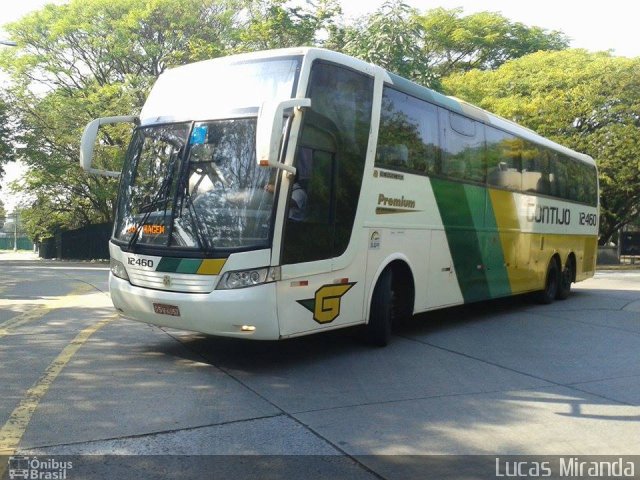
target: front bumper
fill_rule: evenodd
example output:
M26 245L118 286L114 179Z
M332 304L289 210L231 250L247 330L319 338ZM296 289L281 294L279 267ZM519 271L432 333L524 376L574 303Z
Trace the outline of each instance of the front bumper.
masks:
M211 335L244 338L259 340L276 340L280 338L276 298L276 283L271 283L234 290L215 290L210 293L204 294L169 292L133 286L127 281L110 274L109 285L112 302L122 317L159 326L199 332ZM177 306L181 316L159 314L154 311L154 303ZM256 327L253 331L242 331L242 326Z

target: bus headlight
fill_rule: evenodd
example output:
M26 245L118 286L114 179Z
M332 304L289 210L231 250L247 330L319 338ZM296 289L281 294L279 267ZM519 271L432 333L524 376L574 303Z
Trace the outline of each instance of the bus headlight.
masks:
M227 272L223 274L218 283L216 290L243 288L276 281L280 279L280 267L266 267L262 268Z
M126 269L123 263L111 257L110 260L110 270L113 275L117 277L128 281L129 279Z

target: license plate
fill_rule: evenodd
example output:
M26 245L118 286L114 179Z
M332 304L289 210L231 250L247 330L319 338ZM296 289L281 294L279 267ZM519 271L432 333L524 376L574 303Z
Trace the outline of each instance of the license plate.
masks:
M153 305L155 313L164 315L175 316L180 316L180 312L178 306L166 304L154 303Z

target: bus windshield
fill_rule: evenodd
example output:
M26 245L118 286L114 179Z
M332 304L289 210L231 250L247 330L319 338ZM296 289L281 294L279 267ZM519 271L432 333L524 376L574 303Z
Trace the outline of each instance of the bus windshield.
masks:
M272 189L266 188L270 181L272 169L257 166L255 159L255 139L256 117L236 119L181 123L138 128L131 143L124 166L115 225L114 238L133 246L198 249L207 252L218 250L264 248L268 246L274 202Z

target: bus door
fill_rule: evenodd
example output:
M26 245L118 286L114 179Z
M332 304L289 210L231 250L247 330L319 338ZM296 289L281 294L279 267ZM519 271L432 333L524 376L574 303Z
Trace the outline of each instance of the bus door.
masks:
M333 269L337 229L336 222L336 184L337 152L311 147L307 141L307 145L300 145L297 152L298 178L290 179L288 187L288 203L282 243L282 279L278 284L278 312L281 335L286 336L318 329L325 325L330 326L347 323L350 316L345 316L343 300L347 301L353 296L346 293L354 286L341 283ZM309 178L304 178L302 165L310 161Z
M364 278L366 266L365 261L341 261L341 267L337 267L336 259L344 255L350 242L361 188L370 129L374 78L337 65L316 61L311 70L308 92L312 108L305 110L295 155L296 176L283 183L288 195L280 258L282 278L277 287L279 320L281 335L286 336L323 328L358 322L363 319Z

